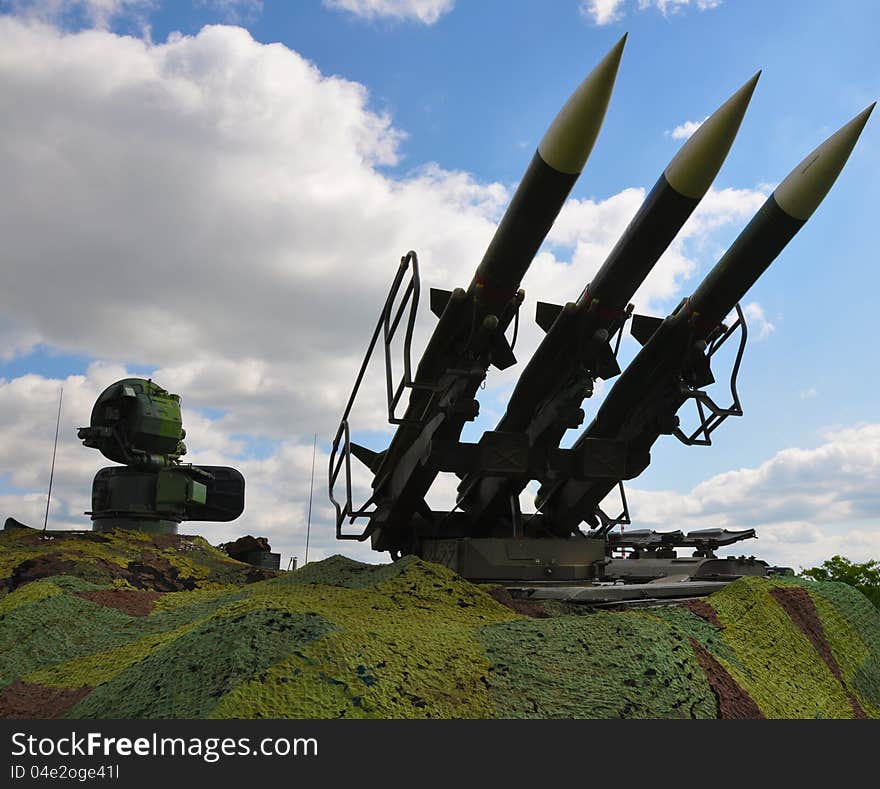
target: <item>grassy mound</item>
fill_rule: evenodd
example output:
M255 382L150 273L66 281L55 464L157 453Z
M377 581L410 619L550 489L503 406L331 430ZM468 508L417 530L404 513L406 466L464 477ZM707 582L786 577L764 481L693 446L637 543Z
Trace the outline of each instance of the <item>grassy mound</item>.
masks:
M50 532L46 534L39 530L21 528L0 531L0 579L8 590L13 590L31 581L60 575L73 576L102 587L112 585L163 592L209 588L229 584L239 585L272 577L277 573L237 562L199 536L171 535L151 535L144 532L119 530L111 532Z
M134 586L126 575L101 576L90 556L122 568L149 552L169 551L149 536L119 533L109 543L68 540L62 555L75 571L20 583L0 598L0 717L281 718L354 717L408 718L695 717L880 717L880 614L862 595L845 585L785 579L742 579L700 602L648 610L599 612L562 606L514 610L492 588L474 586L443 567L412 558L389 565L365 565L339 556L250 584L247 568L215 554L207 544L166 560L189 585L175 590ZM36 550L26 542L0 546L0 562L19 567L23 550Z

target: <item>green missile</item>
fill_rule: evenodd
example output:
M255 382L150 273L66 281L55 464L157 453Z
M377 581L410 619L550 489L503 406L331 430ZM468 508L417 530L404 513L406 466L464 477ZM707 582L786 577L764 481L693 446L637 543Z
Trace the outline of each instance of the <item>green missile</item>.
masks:
M475 417L475 395L491 363L502 369L516 362L504 335L522 299L521 281L579 175L595 143L609 103L626 40L625 34L576 89L546 131L483 257L467 290L445 291L431 290L431 308L439 318L419 363L414 380L422 385L412 389L403 420L386 452L379 454L356 447L361 456L372 457L374 514L368 527L374 549L396 551L409 543L414 513L427 511L424 499L439 470L432 462L423 463L423 447L435 440L458 441L465 422Z
M579 299L579 303L588 306L596 300L603 311L621 311L633 296L663 252L672 241L710 187L728 154L742 121L761 73L760 70L701 124L670 162L605 262Z
M814 212L831 188L844 166L875 106L876 101L842 127L814 150L782 181L755 216L690 298L688 309L699 317L699 323L713 328L721 322Z
M650 449L661 434L669 433L677 421L676 413L687 399L687 393L712 380L704 353L707 340L714 336L723 320L810 217L827 194L848 159L875 105L870 105L815 149L784 179L689 299L685 299L667 319L643 319L632 326L643 347L610 390L596 417L574 445L582 447L588 439L617 439L627 443L627 479L637 476L650 464ZM616 480L600 479L581 481L569 480L541 486L535 503L557 534L571 534L583 520L595 524L595 513L605 495L617 484Z
M614 86L626 39L625 34L576 89L546 131L478 267L469 290L489 304L504 304L514 296L522 278L546 236L591 153L603 122Z
M579 406L597 378L608 378L620 373L607 339L623 323L627 304L707 192L724 161L737 134L760 75L760 70L712 113L688 139L665 168L634 217L592 281L584 289L576 303L566 308L539 303L538 320L547 333L524 369L496 431L526 432L530 445L556 446L568 428L578 426L583 416ZM486 512L507 513L510 509L510 496L518 494L528 481L483 477L474 473L459 485L460 505L486 528L493 518L482 518Z

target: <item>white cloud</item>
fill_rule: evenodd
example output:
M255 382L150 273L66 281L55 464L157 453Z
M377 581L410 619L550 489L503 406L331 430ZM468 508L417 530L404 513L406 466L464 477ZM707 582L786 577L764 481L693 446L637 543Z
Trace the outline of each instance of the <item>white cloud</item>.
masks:
M402 251L418 248L425 287L466 285L510 194L504 187L427 164L396 181L382 174L381 165L398 162L403 135L386 116L371 112L364 86L321 74L312 64L279 44L261 45L239 28L208 27L195 37L176 36L163 45L95 32L72 35L0 19L7 46L0 58L0 98L18 111L0 131L0 158L8 184L0 203L9 224L4 234L3 262L16 274L0 294L1 329L20 349L41 342L64 351L155 367L159 382L182 393L191 405L223 409L226 429L277 436L331 434L366 342L358 342L373 324ZM643 199L644 190L632 188L601 201L568 201L548 240L571 255L569 264L544 251L524 281L531 300L571 300L592 276ZM673 296L698 264L686 248L742 215L756 200L750 190L712 191L640 291L638 305L645 309ZM366 387L361 427L382 428L382 389ZM524 357L540 338L529 320L524 320L519 344ZM433 323L425 314L419 324L416 353Z
M363 347L354 342L375 320L401 253L415 246L422 256L425 285L468 284L473 264L492 236L492 218L508 197L502 186L478 184L468 175L425 166L403 181L383 176L380 166L397 162L401 135L385 116L370 112L362 85L321 75L313 65L279 44L261 45L239 28L207 27L196 37L175 37L162 46L93 31L72 35L3 18L0 99L18 110L0 132L0 158L7 186L0 198L5 223L4 265L14 273L0 294L0 313L24 342L42 341L55 348L170 370L180 391L193 384L190 401L232 410L241 398L254 398L255 410L277 414L252 429L291 430L294 421L328 434L333 425L312 417L342 403Z
M585 16L592 19L596 25L603 26L618 20L623 17L623 8L624 0L582 0L579 7L580 13Z
M370 20L381 18L417 21L427 25L431 25L437 22L440 17L452 10L455 0L323 0L324 6L345 11L362 18Z
M721 189L710 188L683 230L687 236L696 240L704 239L711 242L711 232L732 224L739 227L743 221L752 217L767 199L768 191L762 184L756 188L750 189L725 188ZM713 255L713 262L718 259L719 255Z
M778 563L818 563L837 552L859 561L880 555L880 492L880 424L866 424L825 433L821 446L812 449L790 448L781 451L756 468L742 468L714 476L685 493L628 489L631 513L640 525L663 529L672 524L684 530L713 527L732 528L756 528L761 541L760 554ZM749 543L741 543L730 550L737 553L759 551Z
M687 7L692 5L700 11L710 10L721 6L721 0L639 0L639 10L644 10L653 7L660 11L665 16L677 13Z
M9 361L17 356L29 353L40 342L40 336L38 332L23 327L12 322L0 315L0 361Z
M750 302L745 305L743 309L746 318L757 332L759 340L764 339L774 332L776 327L766 317L762 306L756 302Z
M183 396L191 461L236 465L248 478L248 506L244 518L226 526L193 527L218 541L251 530L302 556L312 435L331 436L400 254L415 245L422 255L424 285L467 284L508 194L505 188L429 164L396 181L382 174L383 165L397 163L403 134L370 108L363 85L321 75L310 63L281 45L260 45L240 28L214 27L160 45L92 30L73 35L6 17L0 20L0 98L18 111L0 131L0 164L7 180L0 212L8 242L0 256L9 277L0 296L0 330L5 352L45 347L110 360L65 383L65 413L51 521L54 526L84 526L92 476L103 460L73 438L98 394L132 362L151 367L158 382ZM2 456L3 514L41 524L54 418L40 411L54 407L60 382L27 375L4 383ZM311 557L342 550L364 558L378 559L365 545L333 541L324 457L319 457ZM382 386L367 387L357 427L384 427ZM198 416L197 407L213 407L226 415L214 421ZM268 441L268 457L247 452L253 441Z
M594 22L597 26L603 26L621 20L626 14L626 0L581 0L579 7L580 13ZM700 11L711 10L721 5L722 0L638 0L638 10L643 11L654 7L665 17L675 14L691 5Z
M764 340L776 330L775 325L767 319L762 306L756 302L749 302L742 307L743 312L748 326L752 335L756 335L758 340ZM735 313L731 313L728 319L728 325L735 320Z
M44 347L99 359L83 375L68 377L52 523L82 527L93 474L103 461L74 438L101 390L135 364L148 367L159 384L182 395L191 461L239 467L248 481L246 516L231 525L196 527L216 542L248 532L268 535L276 548L302 556L313 436L317 431L326 450L401 253L418 249L424 288L467 286L511 191L426 163L396 179L382 168L403 160L405 136L388 117L371 109L365 86L323 73L283 44L260 45L243 29L216 26L160 44L93 30L76 34L0 16L0 104L17 108L0 127L2 263L7 276L0 294L0 338L5 352ZM538 299L562 302L577 298L645 197L643 188L630 188L601 200L569 200L524 282L529 294L516 354L525 359L540 339L530 315ZM41 523L59 381L24 375L0 384L0 508L26 522ZM712 234L753 213L765 197L759 190L712 189L635 298L640 311L668 303L703 264L716 258ZM326 454L318 459L311 557L339 551L376 559L364 544L334 542L325 480ZM384 429L381 369L372 369L354 425L361 429ZM491 377L483 408L490 413L519 370ZM417 356L434 321L423 309L413 354ZM210 420L198 413L201 408L216 408L224 415Z
M673 130L664 132L664 135L671 138L671 139L682 140L688 139L702 124L707 119L705 118L700 121L687 121L680 125L675 127Z
M551 257L537 258L530 271L529 279L541 278L542 300L572 301L579 295L572 286L583 288L597 271L640 206L645 196L645 189L628 188L604 201L582 200L568 200L548 236L548 241L557 247L574 248L570 264L561 264ZM712 234L719 229L737 225L754 214L767 197L759 190L726 188L709 190L695 211L632 299L640 312L654 312L668 305L670 299L679 294L683 284L698 270L701 259L714 263L721 254L712 242Z

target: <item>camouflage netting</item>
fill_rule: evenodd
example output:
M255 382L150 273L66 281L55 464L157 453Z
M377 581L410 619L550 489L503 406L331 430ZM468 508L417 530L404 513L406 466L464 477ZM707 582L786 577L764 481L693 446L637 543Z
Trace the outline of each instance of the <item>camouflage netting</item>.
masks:
M787 579L742 579L704 600L649 610L598 612L561 605L517 605L497 588L473 586L443 567L415 559L379 566L361 564L338 556L250 584L252 568L231 561L202 541L181 537L182 544L197 546L180 554L147 535L117 532L105 541L69 537L41 547L29 534L0 538L0 565L14 582L0 598L0 717L249 718L382 717L386 718L717 717L880 717L880 614L860 593L844 585ZM148 565L153 553L174 568L151 587L144 572L130 573L131 563ZM18 567L60 567L64 573L27 581ZM107 572L108 564L128 572Z
M44 532L26 527L0 531L0 581L9 591L34 580L60 575L75 576L100 586L117 586L163 592L209 588L230 584L238 585L263 580L276 574L272 571L246 565L232 559L223 551L211 546L203 537L179 535L154 535L138 531L92 532Z

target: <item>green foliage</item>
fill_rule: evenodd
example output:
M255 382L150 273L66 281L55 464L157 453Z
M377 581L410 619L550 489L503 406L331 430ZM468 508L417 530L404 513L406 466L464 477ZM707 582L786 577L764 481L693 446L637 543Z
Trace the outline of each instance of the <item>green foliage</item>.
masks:
M876 607L880 609L880 562L872 560L862 563L855 563L844 557L836 555L824 562L818 567L803 570L801 574L816 581L832 581L844 583L857 589L869 599Z

